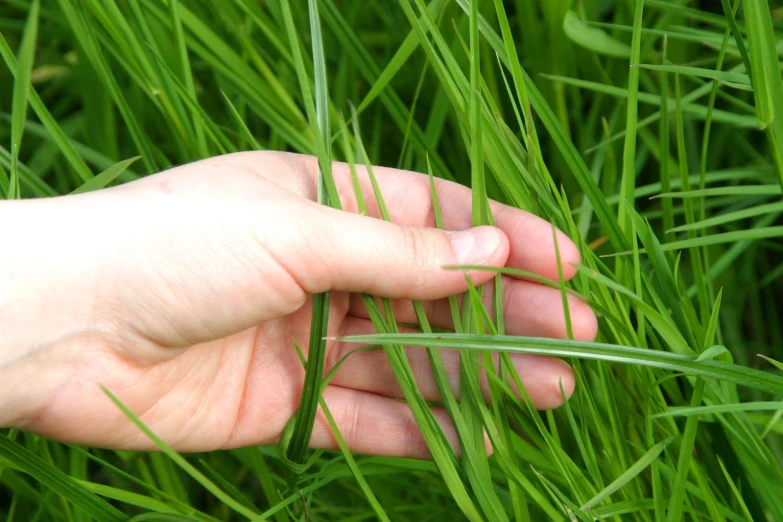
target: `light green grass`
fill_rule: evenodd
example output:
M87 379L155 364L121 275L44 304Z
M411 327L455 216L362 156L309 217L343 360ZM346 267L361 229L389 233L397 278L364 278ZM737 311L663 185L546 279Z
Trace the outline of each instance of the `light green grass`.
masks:
M433 331L421 303L414 303L421 334L400 334L389 301L363 297L378 334L360 339L384 350L431 451L432 462L350 455L338 433L341 452L312 452L307 447L320 391L334 372L322 376L328 294L317 296L303 401L280 446L178 456L150 433L162 452L151 454L75 448L16 431L0 433L0 518L11 521L420 520L486 520L783 521L783 388L781 307L783 214L783 83L780 76L781 6L777 0L702 2L683 0L266 0L50 0L5 0L0 11L0 195L6 198L47 196L94 190L214 154L251 149L289 150L317 155L320 169L319 202L339 206L329 163L398 165L473 187L473 224L492 224L487 197L537 213L570 235L583 254L576 278L569 284L541 282L587 301L600 316L597 342L507 337L502 316L483 309L481 295L500 278L451 301L456 333ZM510 361L509 352L561 356L574 366L578 388L566 406L552 412L535 412ZM419 391L404 346L425 349L464 456L450 446ZM460 349L462 390L456 395L447 383L441 352ZM479 386L480 371L489 375L491 402L484 402ZM373 176L374 196L388 220L382 194ZM436 223L442 227L441 201L433 194ZM490 458L484 453L484 432L495 450ZM509 269L502 272L535 279L533 275ZM497 362L486 354L501 349Z

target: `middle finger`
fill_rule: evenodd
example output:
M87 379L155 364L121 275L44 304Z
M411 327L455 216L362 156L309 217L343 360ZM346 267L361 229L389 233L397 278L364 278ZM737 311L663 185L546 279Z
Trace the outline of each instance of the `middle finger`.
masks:
M506 333L510 335L567 339L567 333L565 315L560 290L536 283L503 276L503 307ZM591 341L595 338L597 330L597 322L595 314L589 306L575 296L568 294L568 305L574 339L582 341ZM454 329L449 299L444 299L424 303L428 318L432 326L445 329ZM401 323L416 324L418 323L411 301L397 300L392 302L395 319ZM349 315L365 319L369 317L361 295L355 294L351 296ZM493 313L493 285L486 285L483 297L484 305L491 314Z

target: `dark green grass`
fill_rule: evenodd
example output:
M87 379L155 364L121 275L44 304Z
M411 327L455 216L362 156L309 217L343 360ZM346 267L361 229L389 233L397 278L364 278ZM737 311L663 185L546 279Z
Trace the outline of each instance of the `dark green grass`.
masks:
M336 205L329 160L400 166L472 186L474 224L488 224L487 197L537 213L570 234L584 257L573 283L553 286L586 299L601 316L597 343L507 337L501 315L492 316L480 305L482 288L471 288L461 308L452 300L457 333L433 333L422 306L415 304L422 334L401 337L388 303L364 296L379 336L364 339L384 350L435 458L429 462L350 455L341 441L342 452L311 453L306 448L321 387L329 377L321 374L325 306L316 306L303 402L282 446L178 456L159 439L160 453L144 454L71 447L14 431L0 433L0 519L80 522L84 520L541 520L783 520L783 396L781 309L783 213L783 84L779 73L783 9L777 0L512 0L268 0L177 1L159 0L3 0L0 11L0 195L6 198L47 196L101 188L214 154L253 149L289 150L318 155L321 172L320 203ZM574 366L578 389L565 408L539 413L510 389L521 382L504 354L496 364L485 352L492 349L563 356ZM446 407L456 427L464 458L456 459L418 390L403 348L408 343L427 351ZM446 384L440 350L461 349L463 388L457 398ZM489 373L492 402L484 403L477 385L481 370ZM482 430L490 437L495 455L484 456Z

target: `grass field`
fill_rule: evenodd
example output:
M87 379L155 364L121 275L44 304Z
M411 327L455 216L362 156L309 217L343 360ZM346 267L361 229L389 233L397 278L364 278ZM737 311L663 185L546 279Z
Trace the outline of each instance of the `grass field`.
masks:
M272 149L317 154L325 165L330 159L414 169L473 187L475 224L489 223L487 196L536 213L568 232L583 253L577 277L559 290L583 296L601 317L597 343L506 337L503 323L483 309L477 288L466 297L457 333L432 333L422 312L419 334L398 334L395 320L368 298L378 335L357 340L383 345L435 458L432 462L372 457L339 452L288 454L286 458L310 467L288 465L276 446L204 454L134 453L72 447L13 430L0 432L0 519L12 521L416 520L482 520L783 521L783 348L783 223L783 84L780 73L783 33L783 3L773 0L402 0L1 0L0 15L0 195L7 198L52 196L124 182L201 158L239 150ZM578 380L575 395L559 410L538 413L510 389L518 377L502 355L496 368L486 350L556 355L572 363ZM444 439L410 376L404 345L426 346L439 380L439 349L460 349L464 387L459 398L446 391L443 402L458 430L465 458L459 459ZM491 373L492 404L484 403L476 383L482 368ZM306 445L310 427L300 422L288 450ZM495 454L482 453L482 428L489 434ZM303 402L318 402L317 379Z

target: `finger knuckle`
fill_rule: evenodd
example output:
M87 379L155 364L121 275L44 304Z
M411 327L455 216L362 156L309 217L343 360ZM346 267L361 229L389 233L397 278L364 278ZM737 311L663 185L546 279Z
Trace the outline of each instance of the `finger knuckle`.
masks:
M417 287L423 284L425 279L431 274L431 269L435 263L437 246L433 240L424 231L414 228L404 227L401 229L402 239L402 249L400 250L407 259L408 263L406 263L410 268L405 275L409 285Z

